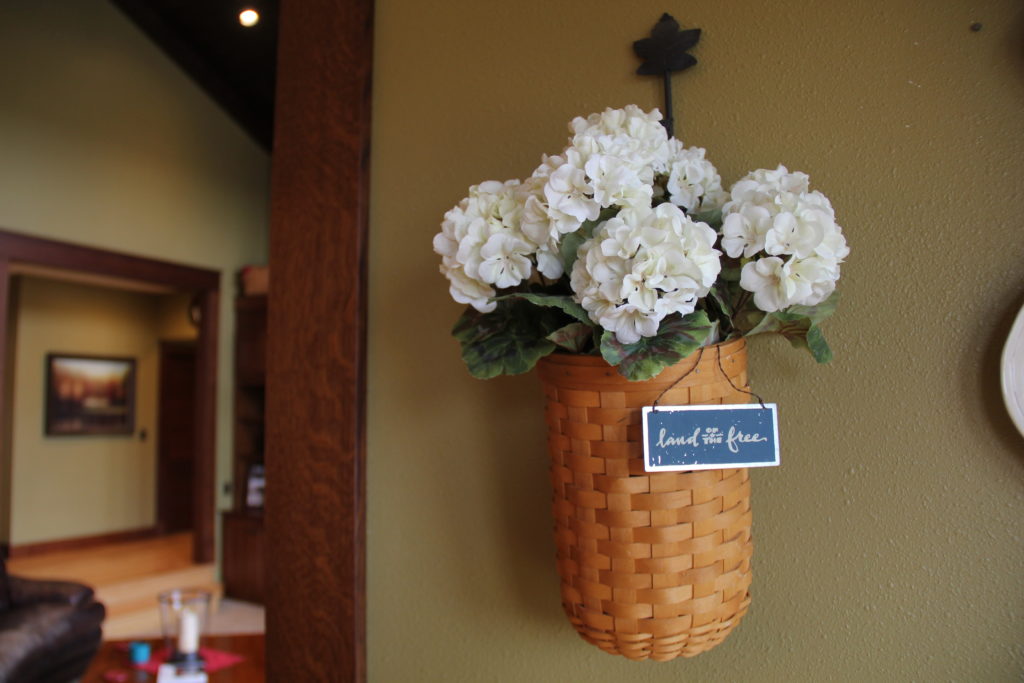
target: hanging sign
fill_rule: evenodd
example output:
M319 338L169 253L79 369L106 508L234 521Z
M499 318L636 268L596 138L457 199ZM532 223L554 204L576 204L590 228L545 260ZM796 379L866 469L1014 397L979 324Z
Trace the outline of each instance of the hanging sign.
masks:
M739 405L703 405L660 407L643 407L643 416L645 470L649 472L718 469L744 467L777 466L779 462L779 451L776 404L743 404Z

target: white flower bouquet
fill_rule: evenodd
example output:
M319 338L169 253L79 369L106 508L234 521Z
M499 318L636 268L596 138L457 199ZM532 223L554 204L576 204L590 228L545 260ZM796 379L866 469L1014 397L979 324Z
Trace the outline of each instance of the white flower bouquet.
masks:
M718 172L701 150L668 137L657 109L648 113L632 105L571 121L569 144L560 156L548 156L526 181L488 181L470 188L469 195L447 213L433 244L455 301L469 305L453 329L470 372L479 379L530 371L539 359L555 351L598 354L630 380L648 379L707 344L770 331L784 335L794 346L807 348L818 362L827 362L832 355L818 325L835 310L840 266L849 250L828 198L810 189L808 175L784 168L753 171L724 192Z

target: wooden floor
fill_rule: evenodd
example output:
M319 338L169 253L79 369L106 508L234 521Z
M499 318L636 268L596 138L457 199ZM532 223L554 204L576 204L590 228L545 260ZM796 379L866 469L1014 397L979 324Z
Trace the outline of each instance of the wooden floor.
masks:
M8 573L29 578L70 580L94 587L98 599L107 607L107 618L104 625L104 639L130 638L138 635L158 633L160 629L157 594L165 590L188 587L209 590L214 596L213 612L217 608L222 591L214 564L197 565L192 563L192 533L180 533L150 539L110 544L91 548L61 551L7 560Z
M85 549L69 550L9 559L7 565L9 573L29 578L60 579L78 581L95 587L153 574L191 567L192 533L185 532L136 541L117 543Z

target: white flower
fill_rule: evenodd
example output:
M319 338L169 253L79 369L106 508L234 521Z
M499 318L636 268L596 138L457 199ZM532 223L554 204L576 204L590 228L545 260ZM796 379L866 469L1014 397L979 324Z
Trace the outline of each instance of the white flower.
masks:
M534 254L538 270L546 277L556 278L562 275L559 245L564 235L575 232L586 222L597 220L603 207L649 208L653 200L655 169L666 167L669 152L668 137L660 124L661 114L656 110L649 113L631 105L619 110L609 109L602 113L574 119L569 126L574 135L561 156L544 157L542 163L519 189L520 229L525 239L536 247Z
M519 200L522 205L520 228L524 238L534 246L538 272L547 278L556 279L562 276L563 272L562 262L558 255L561 233L558 229L558 223L550 217L544 190L548 177L535 174L519 186ZM545 158L545 166L549 159Z
M546 178L539 178L533 177L525 181L519 188L520 200L522 207L520 218L520 229L527 238L536 244L547 244L553 237L557 238L559 233L553 228L552 221L549 215L547 202L544 193Z
M774 216L771 228L765 236L765 251L772 255L793 255L803 258L811 255L824 238L825 232L835 222L831 217L816 211L804 212L799 216L795 213L787 211Z
M653 316L647 311L631 304L626 303L618 306L607 306L600 314L599 320L602 327L610 331L614 331L619 342L625 344L637 343L642 337L649 337L656 336L660 322L660 318Z
M666 188L671 202L691 212L712 210L720 207L724 204L726 196L722 188L720 176L715 167L705 158L706 150L698 147L684 148L678 140L673 139L668 142L671 153L668 163L668 176Z
M481 261L477 268L481 280L486 283L492 283L499 288L513 287L529 277L532 265L527 255L532 251L531 246L525 241L506 233L495 233L490 236L487 241L480 249Z
M795 259L791 268L795 274L809 285L810 292L796 303L809 306L820 303L829 297L835 289L836 283L840 276L839 260L816 256L805 259Z
M614 156L632 164L638 172L647 167L655 172L664 172L667 168L669 151L667 134L660 122L662 117L658 109L646 112L634 105L628 105L623 109L607 109L599 114L591 114L588 118L577 117L570 124L570 130L573 134L569 146L580 154L584 164L594 155Z
M779 311L795 303L811 293L810 287L794 276L789 263L773 256L748 263L742 268L740 283L742 288L753 293L755 306L765 312Z
M513 180L504 183L489 181L470 188L466 212L467 223L464 235L459 242L456 260L463 265L467 275L486 284L495 283L481 273L480 267L486 257L480 252L493 235L505 233L517 238L521 236L520 221L522 207L514 194L520 182Z
M834 291L839 275L839 267L837 262L818 257L803 259L792 257L787 262L775 255L747 263L741 271L740 287L753 293L755 306L765 312L781 311L793 305L814 305L823 301Z
M536 178L545 179L549 177L554 170L566 163L566 158L558 155L552 155L542 154L542 164L536 168L530 178Z
M558 233L565 234L576 231L584 221L595 220L600 212L600 206L592 198L593 188L589 183L582 167L578 165L579 161L578 155L569 155L569 160L551 172L544 189L544 197L547 203L549 217Z
M442 223L442 231L433 238L434 251L445 258L454 258L458 250L460 241L464 238L467 232L469 219L465 213L468 203L468 199L463 199L460 204L447 212Z
M789 172L785 166L779 165L775 170L759 169L751 172L731 187L731 200L736 201L761 203L773 201L777 197L789 194L797 194L809 191L809 177L801 172Z
M624 209L616 216L603 223L580 249L571 274L571 284L576 299L588 312L591 318L605 329L614 332L621 343L628 344L656 334L661 320L673 313L686 314L694 311L698 298L706 296L720 270L719 253L713 246L717 235L708 225L695 222L674 205L666 203L654 208Z
M741 287L754 293L754 305L767 312L782 310L792 305L813 305L821 302L833 292L840 273L839 264L850 253L830 202L822 193L810 190L808 175L799 172L790 173L783 165L774 170L758 169L732 186L730 200L723 208L722 245L729 257L755 259L743 266L740 283Z
M585 171L593 189L593 198L601 208L615 205L623 207L650 207L653 191L651 182L642 178L640 173L634 164L617 157L608 155L594 155L586 162Z
M766 236L772 225L772 217L770 212L767 208L753 204L745 204L734 208L734 212L729 214L724 217L722 228L722 245L728 255L734 258L750 258L765 248Z
M441 272L449 279L451 296L458 302L469 304L483 313L493 311L496 305L488 300L495 295L494 284L501 288L515 285L530 277L532 269L531 257L538 251L538 246L530 241L521 231L522 204L519 200L519 181L512 180L507 182L489 181L470 188L469 196L445 214L441 232L434 236L433 244L435 252L442 256Z
M449 293L456 302L471 305L482 313L492 312L496 307L496 302L489 301L496 293L494 289L482 283L467 276L461 266L451 265L449 261L445 258L439 271L448 278L450 282Z
M827 258L842 262L848 255L850 251L842 232L841 228L833 223L833 230L827 232L822 240L815 249L815 254Z

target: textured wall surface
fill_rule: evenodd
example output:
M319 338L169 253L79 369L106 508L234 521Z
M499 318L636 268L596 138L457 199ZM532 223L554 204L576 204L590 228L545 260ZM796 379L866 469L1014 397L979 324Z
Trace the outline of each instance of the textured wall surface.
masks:
M369 438L369 667L373 681L746 681L1019 680L1023 673L1024 442L1005 413L999 393L998 360L1012 318L1024 302L1021 172L1024 168L1024 6L1010 0L984 2L895 0L696 3L446 0L436 3L384 0L378 4L374 111ZM667 9L686 27L702 27L698 67L676 78L677 114L686 143L704 146L728 183L754 168L784 164L810 173L812 186L830 196L853 249L839 285L845 300L825 329L837 359L824 368L778 339L754 339L750 359L755 390L780 405L783 466L753 473L754 541L753 605L746 619L722 646L693 660L641 665L608 656L580 640L560 611L551 527L540 387L534 376L478 381L467 376L448 330L461 309L449 299L429 244L444 212L478 181L528 176L544 153L561 151L569 118L615 105L661 106L658 82L637 77L630 47Z
M0 228L217 270L222 273L217 427L218 483L230 479L234 273L241 265L266 261L268 155L107 0L6 0L0 4ZM230 495L218 494L223 508L230 504Z

